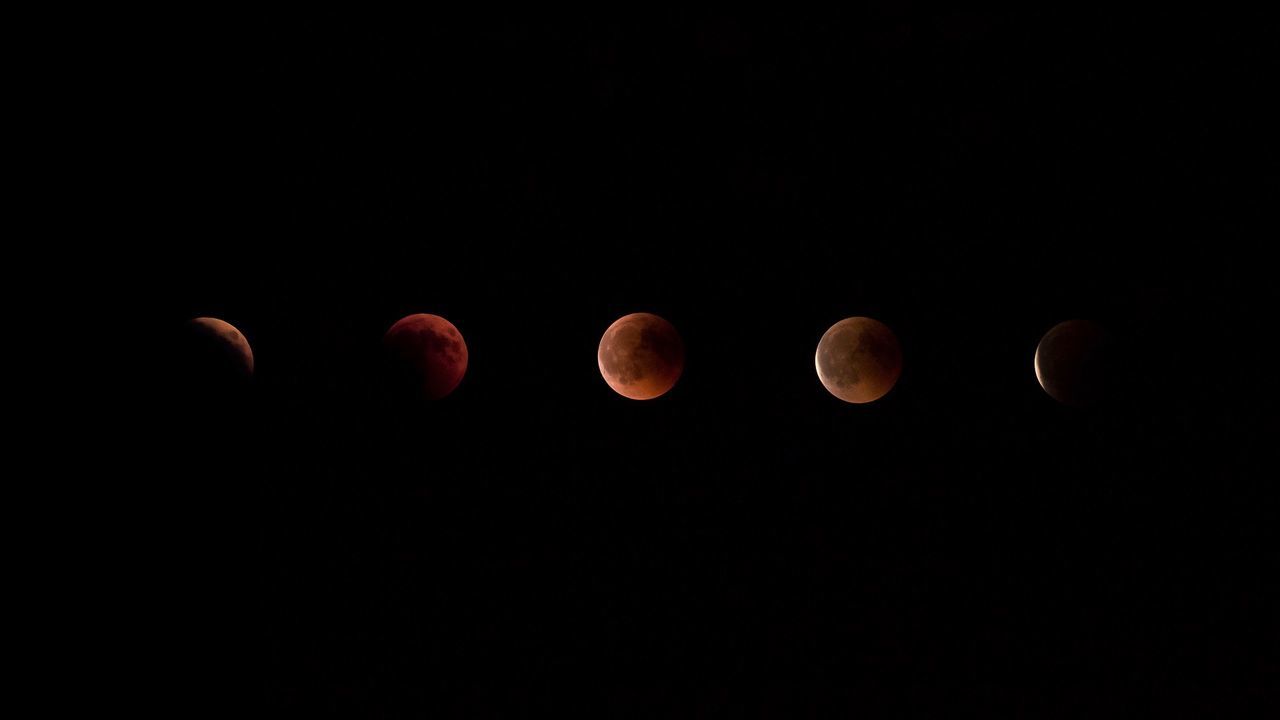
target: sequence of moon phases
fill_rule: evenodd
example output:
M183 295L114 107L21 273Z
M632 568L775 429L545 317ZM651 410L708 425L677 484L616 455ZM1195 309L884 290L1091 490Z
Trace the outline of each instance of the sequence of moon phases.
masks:
M226 321L211 317L196 317L186 324L185 340L188 344L188 355L186 359L194 363L198 373L211 380L228 380L248 378L254 373L254 356L249 342L240 330Z
M865 317L850 317L836 323L825 332L820 341L815 356L815 365L820 382L834 396L848 403L869 403L882 397L892 389L901 374L902 352L896 336L886 325L874 319Z
M599 342L598 363L602 377L613 391L632 400L649 400L671 391L683 372L686 351L677 330L663 317L644 312L625 315L610 325ZM894 387L902 371L902 352L896 336L885 324L868 317L849 317L833 325L823 334L814 357L820 383L834 396L849 403L868 403L880 399ZM1111 368L1108 335L1095 323L1085 320L1069 320L1052 327L1041 339L1035 351L1034 366L1037 381L1049 396L1065 405L1083 407L1097 403L1105 394ZM426 399L441 399L454 391L466 373L469 355L466 343L457 328L442 316L422 313L402 317L385 334L384 343L397 375ZM226 321L211 317L197 317L186 323L183 337L197 373L208 380L223 381L248 378L254 374L254 354L244 333Z
M1072 407L1085 407L1095 404L1104 397L1109 373L1108 337L1100 326L1088 320L1070 320L1057 324L1045 334L1037 346L1034 359L1036 377L1044 391L1055 400Z
M622 396L636 400L647 400L659 397L672 389L682 373L685 359L685 349L681 338L672 324L660 316L641 312L623 316L610 325L601 338L598 350L598 364L602 376L609 387Z
M431 314L420 313L406 316L395 323L386 333L383 341L393 366L392 370L398 380L407 383L413 391L430 400L437 400L450 394L462 380L468 365L468 349L462 335L452 323L442 317Z

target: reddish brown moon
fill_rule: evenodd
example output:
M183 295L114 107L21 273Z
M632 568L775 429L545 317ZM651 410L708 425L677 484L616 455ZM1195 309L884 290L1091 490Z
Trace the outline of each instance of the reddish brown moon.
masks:
M427 399L440 399L451 393L462 380L468 365L468 350L462 335L452 323L437 315L421 313L407 316L396 322L384 335L384 344L401 379L406 379Z
M815 365L819 379L827 390L836 397L849 403L868 403L881 398L892 389L900 375L902 364L902 352L896 336L886 325L874 319L865 317L851 317L840 321L827 330L821 339L815 355Z
M618 319L604 332L598 348L598 362L601 374L608 385L619 394L630 399L645 400L656 398L670 391L682 373L685 356L683 342L673 326L662 317L648 313L633 313Z
M196 317L189 322L190 334L205 355L204 364L211 367L216 364L232 375L251 376L254 370L254 357L249 343L239 329L221 319L209 317Z

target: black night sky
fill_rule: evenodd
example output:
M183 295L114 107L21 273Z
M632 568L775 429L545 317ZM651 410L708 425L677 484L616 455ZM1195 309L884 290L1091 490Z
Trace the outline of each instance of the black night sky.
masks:
M1244 251L1261 241L1264 203L1275 204L1262 50L1241 23L926 11L910 3L882 3L836 16L676 14L606 21L337 15L193 20L169 40L154 75L157 206L170 235L155 303L168 333L196 315L224 318L246 334L257 361L252 381L211 388L174 357L163 359L165 471L149 494L164 679L179 705L302 716L520 717L542 709L611 717L1228 717L1273 707L1280 668L1275 638L1278 488L1260 465L1276 436L1265 395L1275 387L1253 318L1270 271ZM630 401L609 390L596 367L596 344L613 319L642 310L668 318L684 339L688 364L673 391L653 401ZM813 351L828 326L854 314L883 320L902 342L904 373L890 394L867 406L838 402L817 381ZM458 390L437 403L412 402L387 382L382 336L397 319L418 311L446 316L465 336L471 364ZM1101 323L1119 349L1111 393L1097 406L1077 410L1052 401L1036 383L1032 353L1049 327L1075 317Z

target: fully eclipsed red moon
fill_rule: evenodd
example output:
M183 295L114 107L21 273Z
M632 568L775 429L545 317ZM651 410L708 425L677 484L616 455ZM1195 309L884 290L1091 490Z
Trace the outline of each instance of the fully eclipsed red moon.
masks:
M420 313L407 316L396 322L384 336L384 343L398 372L403 379L408 379L427 399L440 399L451 393L462 380L468 365L468 350L462 335L452 323L437 315Z
M659 316L648 313L633 313L618 319L606 330L599 344L598 361L601 374L608 385L619 394L631 399L644 400L656 398L671 390L681 375L684 363L684 348L682 340L671 323Z
M827 330L821 339L815 355L815 363L818 376L824 387L836 397L849 403L868 403L881 398L891 390L901 373L902 353L896 336L886 325L874 319L865 317L850 317L837 323Z

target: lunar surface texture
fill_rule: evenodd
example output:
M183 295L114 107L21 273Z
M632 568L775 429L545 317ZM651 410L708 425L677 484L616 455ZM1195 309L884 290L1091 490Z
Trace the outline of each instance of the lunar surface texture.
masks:
M869 403L882 397L892 389L901 374L902 354L897 338L887 326L876 320L865 317L851 317L836 323L822 337L815 356L817 374L824 387L836 397L849 403Z
M619 394L630 399L645 400L656 398L670 391L680 377L684 366L685 352L682 340L671 323L660 317L649 313L633 313L617 320L607 329L600 341L598 352L599 369L606 383Z
M454 325L442 317L430 314L413 314L405 317L395 323L385 335L384 342L393 363L393 371L399 380L407 382L426 399L435 400L447 396L458 386L466 372L468 364L468 348L461 334Z

